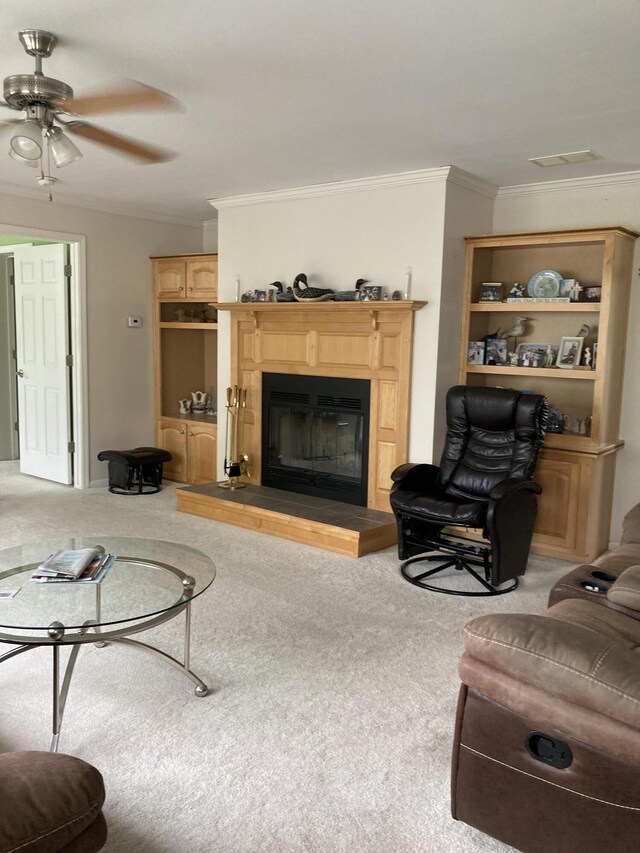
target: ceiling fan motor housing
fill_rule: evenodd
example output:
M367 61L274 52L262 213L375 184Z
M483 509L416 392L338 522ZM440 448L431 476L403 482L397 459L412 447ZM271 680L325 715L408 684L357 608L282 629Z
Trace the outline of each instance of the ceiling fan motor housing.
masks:
M32 106L43 106L50 109L58 108L73 97L73 91L71 87L61 81L43 75L41 69L41 60L50 56L57 41L56 37L50 32L36 29L26 29L19 32L19 39L27 54L36 58L36 69L34 74L11 75L4 80L4 97L7 104L14 109L22 110Z
M43 75L26 74L8 76L4 81L4 98L8 105L14 109L21 110L29 106L41 105L50 108L57 108L73 98L73 89L63 82Z

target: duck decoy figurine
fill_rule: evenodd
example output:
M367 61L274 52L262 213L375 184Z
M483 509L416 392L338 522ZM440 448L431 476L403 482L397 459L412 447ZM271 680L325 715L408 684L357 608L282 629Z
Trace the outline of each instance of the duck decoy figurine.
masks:
M293 294L296 300L301 302L322 301L330 299L334 296L334 290L327 288L308 287L307 276L305 273L300 273L295 277L293 285Z
M291 302L295 301L295 299L291 287L287 287L285 292L283 284L281 281L275 281L270 284L271 287L275 287L276 289L275 302Z
M356 282L354 290L338 291L335 295L336 301L355 301L360 299L360 288L369 281L360 277Z

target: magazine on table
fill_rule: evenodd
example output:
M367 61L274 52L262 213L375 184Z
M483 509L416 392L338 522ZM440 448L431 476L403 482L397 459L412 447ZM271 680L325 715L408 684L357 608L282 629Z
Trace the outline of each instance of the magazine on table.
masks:
M98 583L103 579L115 561L115 556L107 553L101 545L96 547L76 550L61 550L49 556L36 570L32 576L32 580L38 582L55 582Z

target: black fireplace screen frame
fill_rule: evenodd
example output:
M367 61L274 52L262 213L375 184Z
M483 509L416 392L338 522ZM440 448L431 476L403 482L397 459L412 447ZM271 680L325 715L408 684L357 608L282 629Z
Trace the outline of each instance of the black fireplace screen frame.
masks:
M369 432L371 384L369 380L334 377L262 373L262 485L361 506L367 506L368 484ZM353 459L360 460L358 477L342 471L317 470L321 468L340 467L340 458L320 453L308 457L320 460L316 467L303 467L301 454L295 465L283 463L279 437L272 439L272 423L278 433L279 416L287 424L295 421L302 422L307 431L304 440L320 431L325 436L330 431L333 417L337 443L337 429L342 428L351 451L348 455L349 467L353 467Z

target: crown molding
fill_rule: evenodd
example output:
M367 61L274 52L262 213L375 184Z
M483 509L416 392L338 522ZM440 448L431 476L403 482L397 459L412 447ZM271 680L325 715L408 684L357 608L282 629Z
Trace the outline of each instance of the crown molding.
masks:
M64 193L54 188L55 198L53 205L63 205L128 217L198 228L202 228L202 220L194 220L159 214L148 210L131 207L124 205L111 204L88 197L78 197ZM0 193L39 201L48 204L46 190L0 182Z
M495 199L498 193L500 188L495 184L465 171L454 166L449 166L448 182L470 190L491 199Z
M603 188L626 185L640 184L640 170L577 178L499 187L496 200L518 196L596 188Z
M429 169L327 183L235 196L207 199L208 203L219 210L229 208L276 202L295 199L323 197L338 194L367 190L444 181L448 178L452 167L447 166Z
M216 217L206 220L201 223L204 230L210 230L217 229L218 225L218 219L219 218Z

